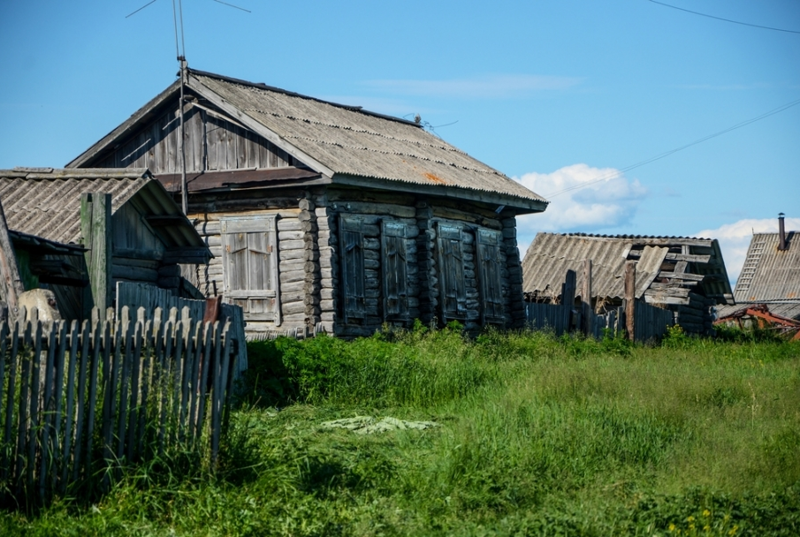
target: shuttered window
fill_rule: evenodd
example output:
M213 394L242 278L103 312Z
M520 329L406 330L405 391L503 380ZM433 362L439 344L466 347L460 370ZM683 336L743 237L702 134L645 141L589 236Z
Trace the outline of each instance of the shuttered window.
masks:
M267 216L226 218L221 221L221 231L223 251L223 276L224 286L223 293L226 300L243 308L245 320L254 321L272 321L280 325L280 305L277 246L276 215Z
M382 251L382 272L384 303L384 320L407 320L409 316L407 275L408 271L408 262L406 250L406 243L407 225L399 222L383 221L381 233Z
M340 224L339 229L341 252L341 257L343 312L345 322L352 318L364 318L366 314L365 291L364 248L364 242L363 221L358 218L341 215L339 220Z
M500 248L502 244L502 234L498 231L480 228L477 233L477 249L479 269L479 278L482 306L482 314L484 323L504 323L504 303L501 285L501 271Z
M442 319L445 323L452 319L464 320L467 314L466 301L466 291L464 271L463 238L464 231L461 227L447 224L439 223L437 227L437 241L439 272L440 306Z

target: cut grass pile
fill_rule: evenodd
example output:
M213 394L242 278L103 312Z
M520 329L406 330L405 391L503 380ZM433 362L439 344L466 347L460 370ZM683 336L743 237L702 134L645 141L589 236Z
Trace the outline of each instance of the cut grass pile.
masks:
M235 410L220 470L214 475L191 459L177 456L130 471L98 504L65 499L38 513L7 512L0 515L0 534L376 535L800 535L800 345L786 342L691 340L676 332L659 347L632 346L615 338L599 342L534 333L488 333L470 341L456 330L428 331L419 327L410 333L391 333L347 343L327 336L301 342L285 339L250 344L250 372L241 409ZM439 427L366 435L320 426L323 422L356 416L437 422Z

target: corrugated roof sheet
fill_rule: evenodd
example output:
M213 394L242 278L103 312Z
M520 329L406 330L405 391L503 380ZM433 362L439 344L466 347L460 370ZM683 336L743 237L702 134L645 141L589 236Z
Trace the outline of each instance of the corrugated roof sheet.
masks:
M657 277L670 247L699 247L712 251L709 264L702 264L697 268L704 270L698 274L715 274L720 271L724 281L716 281L706 277L703 283L716 293L731 293L717 241L705 238L631 235L597 235L577 233L568 234L538 233L522 260L523 292L547 296L559 296L567 270L574 270L577 275L577 295L582 287L582 272L585 259L592 259L592 290L595 297L624 298L624 266L632 249L643 249L637 263L636 296L641 297Z
M398 181L417 184L451 186L514 196L528 200L547 202L542 197L501 173L410 122L331 103L266 86L237 81L198 71L191 71L193 79L212 91L244 113L338 174Z
M778 251L779 239L778 233L761 233L753 235L743 267L735 288L734 294L736 302L757 302L774 300L795 299L800 300L800 232L790 230L787 234L788 249L784 251Z
M133 198L152 215L182 216L180 210L158 181L145 169L84 169L18 168L13 170L0 170L0 196L9 229L65 244L78 244L81 238L80 219L81 196L85 193L99 193L110 194L112 199L112 214ZM169 228L160 229L156 231L168 247L177 246L204 246L202 239L188 220L184 218Z
M624 298L624 266L634 241L615 238L580 235L567 235L548 233L538 233L522 261L524 291L556 296L560 294L567 270L574 270L577 275L577 293L578 297L583 284L583 264L585 259L592 259L592 291L595 296ZM646 246L637 265L636 296L640 298L658 273L668 248Z

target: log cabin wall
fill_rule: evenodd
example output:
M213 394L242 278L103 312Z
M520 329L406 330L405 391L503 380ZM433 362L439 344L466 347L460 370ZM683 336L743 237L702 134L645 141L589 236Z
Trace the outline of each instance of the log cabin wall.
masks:
M187 173L207 171L259 168L273 168L298 165L295 159L263 138L222 118L210 109L203 109L191 105L184 114L185 150ZM176 106L137 132L111 154L92 164L96 167L117 168L148 168L154 175L180 173L178 106Z
M203 195L192 199L188 216L214 256L207 264L184 267L181 273L207 297L222 294L225 300L243 306L245 310L246 329L249 337L267 337L270 333L302 330L314 323L313 310L310 319L307 310L308 272L314 279L318 272L308 258L313 256L313 249L309 251L309 244L317 243L308 216L308 210L300 209L306 193L294 191L275 192L258 191ZM240 249L227 237L231 235L248 235L248 229L253 233L274 237L275 244L243 243ZM235 273L244 278L254 278L260 281L249 281L253 291L264 291L263 286L272 287L275 294L239 296L238 291L247 286L247 282L234 282L231 277ZM245 255L237 258L230 255L237 249L246 250ZM260 279L259 273L273 270L275 275ZM233 227L231 223L250 227ZM266 301L264 306L258 305L259 301ZM229 267L226 275L225 264Z

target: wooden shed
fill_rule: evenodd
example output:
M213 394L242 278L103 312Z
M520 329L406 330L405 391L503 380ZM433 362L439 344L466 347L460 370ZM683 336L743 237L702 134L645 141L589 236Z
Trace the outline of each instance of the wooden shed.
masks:
M180 137L180 80L174 83L104 138L70 163L68 167L146 167L179 199L182 154L188 171L189 216L215 256L209 263L194 264L184 272L207 296L217 292L244 308L250 337L278 331L321 329L347 337L371 334L384 323L408 327L416 317L424 322L457 320L474 330L483 325L516 326L523 325L522 276L516 238L516 215L544 211L548 202L515 181L464 153L412 122L271 87L194 70L185 71L184 136Z
M725 265L717 239L704 238L625 235L611 236L607 235L538 233L522 260L525 299L532 302L560 303L562 286L568 269L578 273L577 298L580 303L580 291L583 287L583 264L586 259L592 260L591 303L597 314L620 306L624 297L624 267L627 260L637 261L635 297L648 303L673 311L675 322L691 333L706 333L712 329L713 318L711 308L716 305L732 303L733 299Z
M177 295L192 293L192 287L181 280L179 260L205 264L212 255L203 240L161 184L145 169L88 169L16 168L12 170L0 170L0 198L26 290L40 286L50 288L55 294L62 316L67 319L83 319L94 305L103 308L114 305L116 283L121 281L146 283L170 290Z
M777 223L778 233L757 233L752 236L743 267L735 286L734 295L736 305L718 308L718 315L722 317L750 307L766 305L770 313L795 320L800 320L800 231L785 231L783 214L781 213Z

